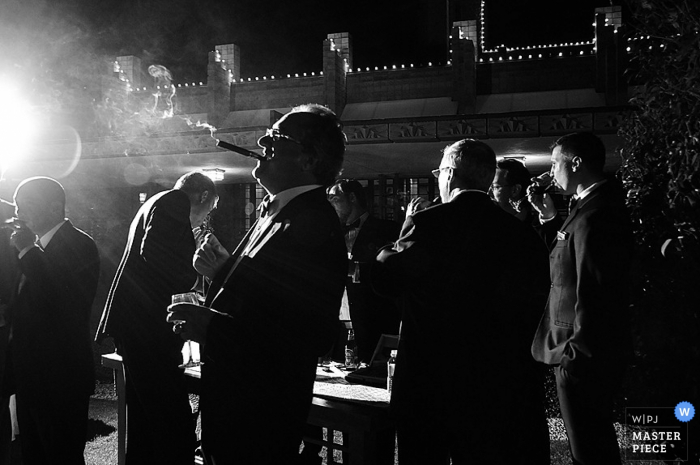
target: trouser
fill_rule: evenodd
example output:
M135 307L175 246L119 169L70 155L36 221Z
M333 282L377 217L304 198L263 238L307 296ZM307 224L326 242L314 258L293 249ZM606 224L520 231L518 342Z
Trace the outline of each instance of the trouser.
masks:
M494 416L489 419L488 416L466 408L445 408L435 412L416 408L410 416L399 416L396 420L399 464L404 465L449 464L451 459L452 465L465 465L479 463L494 465L510 465L515 456L511 452L513 442L503 440L507 435L506 426L509 419L498 414L499 406L494 404Z
M194 461L196 442L195 424L185 381L184 371L176 366L179 357L163 357L145 341L122 341L118 342L118 351L123 358L125 369L125 382L127 417L126 465L136 465L160 463L171 465L191 465Z
M622 380L622 367L615 373L611 370L603 374L598 373L577 379L559 365L555 370L558 398L562 416L569 440L570 449L574 465L617 465L621 463L620 453L615 430L613 424L613 400Z
M28 399L18 393L16 399L23 465L84 465L84 449L86 440L89 403L89 395L75 399L68 399L59 397L48 400ZM50 391L45 394L48 399L52 396Z

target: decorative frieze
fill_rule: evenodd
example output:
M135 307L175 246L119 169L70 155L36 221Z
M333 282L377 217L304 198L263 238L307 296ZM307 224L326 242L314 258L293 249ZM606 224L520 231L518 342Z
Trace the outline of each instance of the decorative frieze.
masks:
M344 131L349 143L384 142L389 142L389 132L387 124L363 124L353 125L344 125Z
M457 140L465 138L478 138L487 136L487 118L459 118L452 120L442 120L437 122L437 131L438 139L443 140Z

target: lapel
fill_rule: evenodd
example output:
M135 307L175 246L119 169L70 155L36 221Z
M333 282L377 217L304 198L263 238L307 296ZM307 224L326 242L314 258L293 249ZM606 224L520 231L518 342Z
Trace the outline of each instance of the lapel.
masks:
M569 225L583 208L593 199L609 188L610 181L608 181L599 186L588 195L581 199L577 202L564 222L560 229L562 232Z
M217 277L213 280L210 287L207 291L205 301L205 306L210 306L213 301L220 292L224 285L235 269L240 261L242 253L249 241L251 236L255 229L259 221L259 217L242 239L224 266L224 271L230 262L231 266L226 273L225 278L221 279Z
M247 247L247 254L250 258L254 258L256 254L260 251L262 247L268 243L270 239L276 235L279 230L288 227L289 223L289 220L278 221L278 216L274 220L266 224L264 228L252 241L249 247Z
M363 249L367 241L368 236L372 231L372 216L370 215L361 226L358 231L353 245L351 253L355 255L359 253L361 248Z
M258 218L247 232L234 251L231 255L231 259L237 259L242 253L248 243L260 220L260 218Z
M301 209L311 201L315 201L319 198L325 202L325 189L321 187L303 193L295 197L291 200L279 211L271 222L268 222L260 232L252 241L247 248L247 255L252 258L274 237L279 233L287 230L296 214Z
M232 255L230 259L233 263L225 278L221 283L220 287L217 291L217 295L221 292L229 278L233 275L236 269L242 260L244 250L249 258L254 258L260 251L275 235L286 230L300 208L308 204L308 202L314 200L316 196L320 195L322 200L325 201L325 188L317 188L299 195L293 199L279 211L273 220L266 225L262 231L251 241L251 237L260 219L253 225Z
M573 209L569 214L560 228L561 231L565 230L565 229L571 221L575 218L579 211L581 207L585 202L585 200L588 200L590 196L587 196L587 197L577 203L576 205Z

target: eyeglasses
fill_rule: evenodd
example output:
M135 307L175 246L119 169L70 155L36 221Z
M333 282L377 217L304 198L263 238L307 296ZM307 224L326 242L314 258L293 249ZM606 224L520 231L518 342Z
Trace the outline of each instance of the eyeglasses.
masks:
M278 128L270 128L266 130L266 134L259 139L259 146L262 139L268 138L272 140L272 143L276 143L281 139L285 139L295 143L299 145L304 145L301 141L281 132Z
M435 169L431 171L434 177L437 178L439 177L441 171L449 169L455 169L452 167L440 167L442 168Z

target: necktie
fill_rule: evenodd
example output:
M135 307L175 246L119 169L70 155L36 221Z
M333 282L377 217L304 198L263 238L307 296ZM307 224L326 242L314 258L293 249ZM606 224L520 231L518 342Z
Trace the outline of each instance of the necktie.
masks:
M343 225L343 229L345 234L346 234L351 230L359 228L361 223L361 219L359 218L352 223L347 225Z

